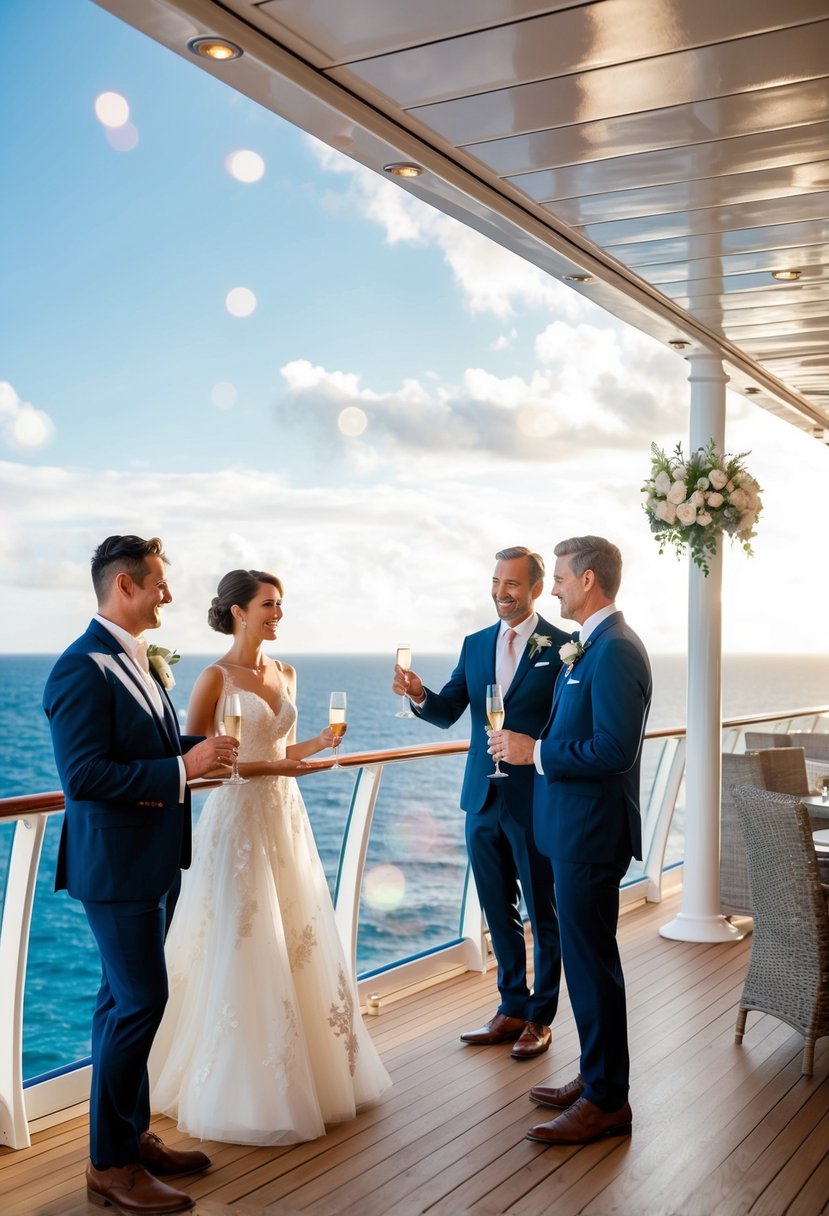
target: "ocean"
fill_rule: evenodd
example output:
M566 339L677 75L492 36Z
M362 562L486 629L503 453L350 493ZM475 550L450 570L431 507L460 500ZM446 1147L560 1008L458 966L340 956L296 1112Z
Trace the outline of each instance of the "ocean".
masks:
M464 759L454 757L386 767L377 807L367 861L358 944L358 971L365 972L457 937L465 866L464 825L458 802ZM80 904L52 891L60 816L49 821L39 875L30 946L24 1016L24 1076L28 1079L88 1054L91 1011L99 979L97 957ZM395 718L401 700L390 692L393 656L286 655L298 669L298 738L314 735L326 724L329 691L342 688L348 692L349 714L343 753L469 736L468 714L447 732L416 720ZM58 789L47 723L40 707L42 690L55 656L0 655L0 798ZM725 656L723 670L723 716L785 711L829 702L829 656ZM329 885L333 885L355 775L347 771L319 773L302 778L301 786ZM685 657L654 657L654 699L649 727L681 726L685 719ZM183 722L188 696L198 674L215 656L185 655L175 667L173 698ZM412 665L430 687L440 687L452 670L455 655L415 655ZM0 824L0 897L4 891L13 826ZM206 795L199 795L193 804L196 818Z

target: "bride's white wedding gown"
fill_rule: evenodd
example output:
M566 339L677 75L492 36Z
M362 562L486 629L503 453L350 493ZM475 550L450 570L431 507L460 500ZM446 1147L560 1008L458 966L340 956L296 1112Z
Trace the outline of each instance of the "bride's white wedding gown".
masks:
M150 1058L152 1108L177 1118L180 1129L201 1139L268 1145L308 1140L325 1134L325 1125L351 1119L359 1106L376 1100L392 1083L364 1026L335 925L332 903L297 781L283 776L253 778L241 786L224 785L210 794L195 830L193 865L183 875L183 886L166 944L170 997ZM234 687L242 698L241 760L280 759L296 718L296 708L283 693L278 714L256 693ZM232 681L223 667L226 690Z

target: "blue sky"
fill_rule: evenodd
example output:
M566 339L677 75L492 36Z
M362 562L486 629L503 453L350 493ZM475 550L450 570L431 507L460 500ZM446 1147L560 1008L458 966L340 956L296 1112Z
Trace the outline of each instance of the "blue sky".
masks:
M288 590L280 645L287 651L392 649L402 638L421 651L456 650L461 633L492 620L489 586L495 549L524 542L549 557L561 536L592 530L618 541L627 561L620 603L655 652L685 649L687 567L657 553L640 506L652 439L668 447L687 439L687 366L679 356L619 323L541 273L328 149L84 0L3 0L0 21L9 55L0 82L4 167L0 316L0 574L7 627L3 651L57 651L83 627L92 609L88 556L103 536L124 530L165 537L175 598L162 632L169 645L207 653L222 647L203 622L218 576L237 565L275 569ZM726 448L752 451L748 466L766 490L753 561L729 551L725 562L725 648L740 651L825 649L824 614L793 607L829 591L810 527L823 515L827 449L730 394ZM108 91L127 99L134 148L119 152L95 114L96 98ZM227 158L241 148L255 151L266 164L262 180L246 185L227 172ZM227 312L226 293L241 285L256 294L256 309L245 318Z

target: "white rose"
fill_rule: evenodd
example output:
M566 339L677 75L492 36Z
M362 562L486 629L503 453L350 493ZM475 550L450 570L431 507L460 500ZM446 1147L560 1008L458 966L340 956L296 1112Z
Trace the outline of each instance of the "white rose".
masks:
M654 484L655 490L661 495L666 496L671 487L672 482L670 476L666 471L662 470L655 479Z
M676 512L677 520L684 526L691 526L696 520L696 508L690 503L683 503L677 506Z
M705 503L705 497L702 491L698 489L692 493L688 501L690 505L697 509L703 507Z
M684 501L686 497L686 488L683 481L675 481L672 485L667 495L667 500L675 505Z
M175 685L175 680L170 667L165 658L158 653L149 657L148 661L150 666L154 669L158 676L160 682L165 690L171 690Z
M571 641L562 645L559 650L559 657L564 664L571 664L578 658L581 652L581 648L578 643Z
M712 516L705 511L701 511L697 516L696 523L705 528L713 522Z
M675 480L682 480L684 481L687 476L687 467L683 464L678 464L672 467L671 472L672 475Z
M697 479L696 486L697 490L704 491L709 489L709 480L706 476L702 476Z
M715 468L710 471L708 479L715 490L722 490L726 485L728 479L724 472L720 469Z
M672 526L676 521L676 508L674 504L669 501L663 501L658 504L655 513L656 517Z
M711 491L706 496L707 503L710 508L716 509L722 506L725 501L723 495L715 491Z

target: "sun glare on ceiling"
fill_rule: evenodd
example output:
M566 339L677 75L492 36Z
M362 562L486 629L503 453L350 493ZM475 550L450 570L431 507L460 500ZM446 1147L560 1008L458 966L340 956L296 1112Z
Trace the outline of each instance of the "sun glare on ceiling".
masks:
M260 180L265 172L265 163L263 158L257 153L251 150L238 150L228 155L225 162L226 169L230 176L243 183L254 183Z
M799 280L802 272L800 270L792 269L787 270L779 270L771 272L772 277L779 281L790 282Z

